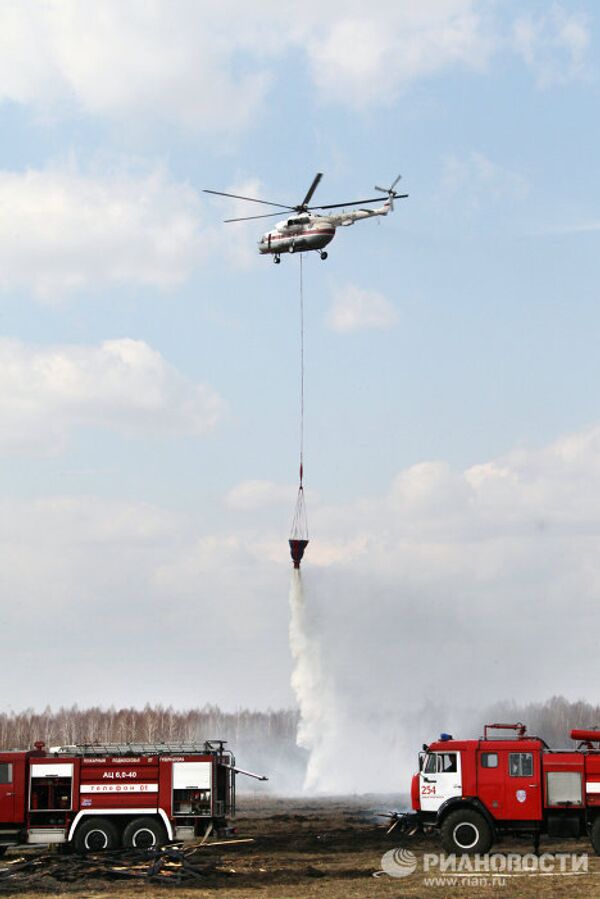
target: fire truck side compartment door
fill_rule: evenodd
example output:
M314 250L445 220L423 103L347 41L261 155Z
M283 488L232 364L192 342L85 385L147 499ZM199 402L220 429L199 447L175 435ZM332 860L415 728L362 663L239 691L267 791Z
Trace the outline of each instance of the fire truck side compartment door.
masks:
M212 807L212 778L213 766L211 761L202 761L200 762L174 762L172 766L172 785L173 797L172 801L173 815L178 816L184 816L205 817L210 816Z
M582 789L583 771L549 771L546 773L547 803L548 806L566 806L575 807L583 805L583 793Z
M15 819L15 774L13 762L0 756L0 823L13 823Z
M73 763L32 763L30 769L29 808L33 811L67 811L72 809L73 799L73 775L74 767Z

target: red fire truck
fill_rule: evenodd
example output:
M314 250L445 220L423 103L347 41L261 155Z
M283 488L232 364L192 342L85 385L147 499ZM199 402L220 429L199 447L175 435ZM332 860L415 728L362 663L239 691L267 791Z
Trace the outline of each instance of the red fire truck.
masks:
M442 734L438 740L424 746L420 756L419 772L412 777L411 794L413 814L394 814L394 823L410 834L419 829L439 831L444 849L452 853L487 853L501 833L531 834L537 851L541 834L553 837L578 837L589 835L595 852L600 855L600 730L571 730L571 738L579 744L572 750L552 751L541 738L527 735L525 725L517 724L487 724L481 739L457 740L448 734ZM508 739L497 731L514 732Z
M223 741L208 741L201 743L168 743L86 744L45 749L45 743L36 743L34 750L0 752L0 855L12 844L71 844L80 852L118 848L150 848L172 840L188 840L226 827L227 819L235 814L235 777L239 772L264 781L268 778L237 768L233 754L225 748Z

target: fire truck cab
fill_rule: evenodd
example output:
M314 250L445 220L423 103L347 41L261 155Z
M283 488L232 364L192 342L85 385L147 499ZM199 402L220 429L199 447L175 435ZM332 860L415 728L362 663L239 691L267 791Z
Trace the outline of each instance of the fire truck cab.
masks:
M201 743L165 743L87 744L59 747L46 751L43 743L36 743L34 750L0 752L0 856L12 844L71 844L81 852L119 848L150 848L172 840L189 840L212 831L224 831L229 818L235 814L235 776L240 773L266 780L236 767L234 757L222 741L208 741Z
M406 830L414 830L415 826L428 830L438 830L445 850L454 853L487 853L502 832L531 834L537 849L542 833L554 837L580 837L588 835L596 853L600 851L600 730L571 730L571 737L578 744L574 750L552 751L541 738L527 735L525 724L486 724L483 737L477 740L455 740L450 734L442 734L438 740L424 746L419 758L419 771L413 776L411 790L413 814L396 817ZM503 735L508 731L512 732L509 738Z

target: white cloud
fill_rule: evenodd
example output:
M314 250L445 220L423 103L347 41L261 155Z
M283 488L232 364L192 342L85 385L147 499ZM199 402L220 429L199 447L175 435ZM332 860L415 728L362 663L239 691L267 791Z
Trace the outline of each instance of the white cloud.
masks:
M321 98L360 107L389 103L399 91L416 79L429 76L456 65L470 69L483 67L491 46L475 0L423 0L417 5L382 0L366 12L359 0L332 0L328 3L305 0L300 13L274 0L264 0L259 10L235 0L222 0L217 4L196 0L146 3L139 0L106 0L100 5L89 0L49 0L42 4L29 0L7 0L0 9L0 99L32 104L45 116L77 112L131 122L170 122L204 132L229 132L253 124L263 107L270 84L286 71L285 55L303 53Z
M369 329L387 330L393 327L397 322L398 317L396 309L390 301L377 291L369 289L363 289L351 284L335 289L333 302L329 311L328 321L331 328L336 331L344 333Z
M501 27L493 10L481 0L421 0L420 4L382 0L367 10L361 0L304 0L300 15L275 0L263 0L260 10L236 0L222 0L217 5L206 0L159 0L150 4L137 0L106 0L100 5L89 0L7 0L0 7L0 99L30 105L43 117L86 114L133 126L170 123L202 133L228 135L258 122L274 82L287 76L287 57L303 58L319 99L360 109L390 105L401 92L416 81L456 69L482 71L501 44ZM511 43L542 85L582 76L586 73L590 36L585 17L555 4L544 15L523 14L515 21Z
M491 50L491 43L483 27L476 3L469 0L444 0L437 2L426 1L418 4L390 2L372 4L367 13L363 3L347 3L338 7L335 16L325 15L322 28L315 28L308 41L309 57L314 79L323 98L361 107L391 103L400 91L417 79L430 76L453 66L476 70L484 67Z
M260 10L236 0L222 0L217 5L206 0L157 0L151 4L136 0L106 0L100 5L89 0L7 0L0 7L0 99L31 105L41 117L84 114L134 126L169 123L201 133L229 135L259 122L273 84L287 76L287 57L304 59L318 99L362 109L389 105L415 81L457 69L483 71L501 44L502 29L495 11L481 0L421 0L420 4L382 0L366 11L361 0L304 0L300 15L275 0L263 0ZM522 14L514 24L511 44L543 86L586 74L590 36L585 17L554 4L544 15Z
M153 435L202 434L214 427L224 404L210 387L192 383L169 365L160 354L142 341L123 339L106 341L98 346L73 346L33 347L14 340L0 338L0 448L6 451L25 451L44 454L56 452L62 448L75 428L85 426L106 428L130 435Z
M544 15L535 16L530 13L520 16L514 24L513 41L515 49L535 75L538 86L546 87L588 77L589 73L588 53L591 41L591 37L586 17L580 13L568 12L561 5L554 3Z
M198 196L188 186L171 182L161 170L140 176L124 173L84 175L66 167L22 172L0 171L0 290L27 288L40 298L53 299L75 289L130 283L166 288L182 282L203 253L200 237Z
M243 32L236 23L236 6L226 2L217 5L189 0L147 3L140 0L108 0L99 5L91 0L49 0L41 4L32 0L8 1L0 8L0 98L34 104L47 116L69 108L91 114L130 121L169 121L194 129L230 131L251 121L265 93L268 78L256 60L250 72L235 54L248 50Z

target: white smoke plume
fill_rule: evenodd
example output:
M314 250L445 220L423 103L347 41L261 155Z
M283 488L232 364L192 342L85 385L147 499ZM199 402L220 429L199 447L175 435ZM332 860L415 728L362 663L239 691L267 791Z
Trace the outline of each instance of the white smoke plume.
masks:
M300 569L293 569L290 590L290 626L289 631L290 647L294 665L291 682L300 710L300 718L297 737L297 744L308 751L309 756L303 789L308 791L321 790L324 786L322 772L327 766L327 751L331 744L330 729L335 719L335 712L331 684L327 682L324 672L321 644L316 634L315 628L306 605Z

